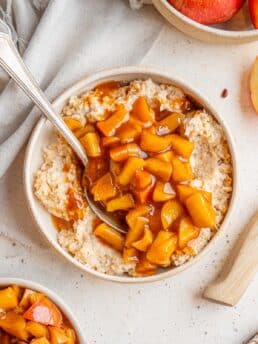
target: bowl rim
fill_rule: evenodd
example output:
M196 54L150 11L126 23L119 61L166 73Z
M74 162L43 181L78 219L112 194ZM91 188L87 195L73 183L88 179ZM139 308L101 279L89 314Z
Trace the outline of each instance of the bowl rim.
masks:
M222 126L226 136L231 155L233 171L233 189L228 210L218 232L214 236L199 254L184 264L180 266L168 269L155 275L143 277L118 276L105 274L92 269L81 263L74 258L61 247L57 241L53 241L40 225L39 221L35 215L35 210L37 202L31 187L30 163L33 157L33 148L36 143L38 135L48 120L42 117L33 130L26 149L24 163L23 180L27 204L30 212L40 232L49 244L56 249L59 254L70 261L73 265L94 276L108 281L124 283L142 283L158 281L173 276L190 267L199 260L212 249L224 232L229 222L231 216L234 210L238 186L238 172L237 167L236 152L234 148L234 142L230 133L222 118L213 107L207 99L181 79L155 67L139 66L128 66L119 68L104 70L83 79L68 88L56 98L52 104L55 108L73 95L83 93L77 90L85 89L92 83L96 84L102 81L111 80L120 75L124 75L124 79L129 78L131 74L138 76L133 79L155 78L166 79L168 83L180 88L186 93L203 105L204 108L209 111Z
M186 16L176 9L173 5L168 2L168 0L152 0L155 7L159 10L158 5L158 4L165 7L164 8L170 12L180 20L197 29L204 32L209 33L220 38L222 37L236 39L253 38L257 37L258 39L258 29L244 30L233 31L222 29L199 23L190 18Z
M24 288L28 288L37 291L42 292L54 302L69 321L75 331L77 336L80 343L80 344L84 344L85 343L82 330L80 327L79 322L74 315L72 311L60 297L54 292L41 284L38 283L31 280L26 280L21 278L5 277L0 277L0 288L6 286L12 285L14 284L20 286Z

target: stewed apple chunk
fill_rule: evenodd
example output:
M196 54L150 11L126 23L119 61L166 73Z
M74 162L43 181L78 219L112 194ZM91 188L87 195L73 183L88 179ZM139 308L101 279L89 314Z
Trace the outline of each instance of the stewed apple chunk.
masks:
M154 175L158 178L159 178L163 181L169 181L169 180L171 177L173 169L172 164L169 163L165 161L160 160L160 159L153 158L149 158L145 160L145 169Z
M194 224L198 227L202 228L203 227L211 227L211 228L215 226L215 211L211 204L205 197L202 193L198 192L194 193L194 194L187 198L186 203L187 210L188 210L193 220Z
M121 172L118 177L118 182L119 184L124 186L129 184L132 180L135 175L136 171L141 169L143 168L145 164L145 160L141 159L142 158L130 157L125 164Z
M119 210L128 210L134 207L135 205L134 199L133 198L131 194L125 194L125 195L115 198L107 202L106 207L107 211L109 212L113 212Z
M191 164L191 155L194 149L194 145L185 135L185 114L160 109L161 103L157 109L154 101L144 96L138 96L129 104L116 104L115 111L105 114L104 120L95 122L91 118L91 123L82 128L76 129L75 134L80 132L80 139L84 146L89 157L88 175L90 182L88 187L96 202L101 202L102 207L124 223L128 224L128 231L125 237L102 222L94 230L94 234L108 245L120 252L123 257L124 262L135 264L134 276L146 276L156 273L157 266L164 267L171 265L171 258L174 252L183 255L190 252L189 242L198 237L202 227L213 227L215 222L215 212L212 206L212 195L208 192L190 185L195 177ZM78 127L76 122L73 127Z
M84 147L89 158L90 157L97 157L101 156L102 152L101 154L100 140L98 135L94 132L89 132L91 133L86 133L80 140L80 141Z
M191 155L195 145L185 138L181 137L180 135L172 134L170 137L172 148L175 153L184 158L189 159Z
M171 145L171 135L161 136L151 132L150 130L144 129L141 135L140 146L141 147L143 151L151 152L155 152L157 153L164 150L169 148Z
M137 144L133 143L129 143L129 144L122 145L111 149L110 152L110 156L113 161L120 162L125 161L130 157L139 157L141 156L141 152L140 148Z
M180 249L184 249L188 242L198 237L199 233L199 231L193 224L190 218L188 217L182 217L179 224L178 233L178 245Z
M111 172L107 173L96 181L91 189L91 193L93 194L95 202L96 201L105 201L116 196L117 192L117 188L115 184L114 183L111 173L109 173Z
M155 115L154 117L154 112L149 106L145 97L140 97L133 103L132 115L139 119L141 121L145 123L153 123L154 121Z
M102 223L96 227L94 231L94 234L108 244L114 248L120 251L122 251L124 244L124 237L119 233L112 228L105 224L106 223Z
M156 202L163 202L167 201L176 197L176 194L174 190L169 182L165 183L158 181L156 184L153 194L153 201Z
M144 254L140 257L139 261L136 266L135 269L134 275L137 276L150 276L155 274L157 269L157 265L152 263L147 259L145 254Z
M128 113L125 107L121 104L119 104L115 113L107 119L103 121L98 122L97 124L97 128L106 136L113 136L116 130L117 129L125 122L128 116Z
M160 129L158 130L166 133L166 134L174 132L181 123L182 123L183 119L183 115L180 113L171 113L173 114L169 115L162 120L157 123L157 127Z
M172 163L173 167L173 172L172 177L175 182L181 182L188 181L194 179L194 175L189 162L184 162L179 159L180 158L175 158Z
M145 225L144 231L142 236L139 240L132 243L132 246L138 250L143 252L147 251L147 250L151 244L153 240L153 234L151 230L146 226Z
M167 201L163 206L161 210L161 221L164 229L166 229L170 227L173 223L176 220L183 215L184 211L184 209L182 205L178 200L169 200L171 201Z
M16 291L13 286L12 287L8 287L4 289L0 290L0 308L6 311L15 307L18 305L18 295Z
M130 227L126 236L125 245L127 248L131 247L133 243L140 239L144 232L144 230L149 221L148 220L147 218L143 217L137 217L137 218L132 227Z
M174 233L161 230L157 235L153 243L148 251L147 250L146 258L152 263L165 267L170 265L170 260L173 253L176 250L177 246L177 235Z

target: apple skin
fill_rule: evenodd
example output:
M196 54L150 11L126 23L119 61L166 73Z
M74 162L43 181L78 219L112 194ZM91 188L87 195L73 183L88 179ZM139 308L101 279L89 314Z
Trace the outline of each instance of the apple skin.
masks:
M184 15L202 24L214 24L221 23L227 21L233 17L244 4L245 0L168 0L168 2ZM252 0L253 3L257 2L257 0Z
M258 1L256 0L249 0L249 6L250 16L253 24L255 28L258 28Z

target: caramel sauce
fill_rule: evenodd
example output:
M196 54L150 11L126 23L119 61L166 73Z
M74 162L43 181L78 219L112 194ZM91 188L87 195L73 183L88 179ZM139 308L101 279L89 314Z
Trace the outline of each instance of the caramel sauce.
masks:
M71 229L73 225L73 221L71 220L72 221L67 221L58 217L57 217L53 215L50 217L52 217L52 221L56 229L59 231L63 230L63 229L67 230L71 230Z

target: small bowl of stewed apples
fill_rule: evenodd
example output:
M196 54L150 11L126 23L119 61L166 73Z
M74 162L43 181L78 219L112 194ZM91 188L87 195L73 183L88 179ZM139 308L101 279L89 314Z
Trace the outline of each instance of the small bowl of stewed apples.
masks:
M0 344L7 344L15 343L22 344L82 344L86 343L81 330L72 312L57 295L46 288L34 282L13 278L0 278Z
M32 135L27 151L25 162L25 189L31 212L45 238L67 259L81 269L104 279L122 282L144 282L158 280L175 274L190 266L214 245L219 235L225 231L235 200L237 181L235 155L230 135L221 117L200 94L178 79L156 69L141 66L123 68L101 72L80 82L69 89L56 100L54 106L87 152L89 160L87 168L87 186L95 201L127 228L127 234L123 235L96 218L87 205L83 192L83 167L71 149L45 119L40 120Z

